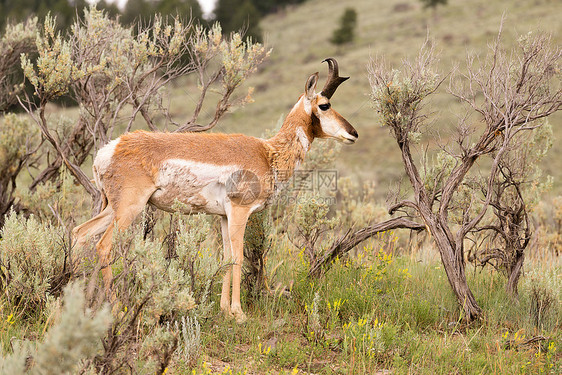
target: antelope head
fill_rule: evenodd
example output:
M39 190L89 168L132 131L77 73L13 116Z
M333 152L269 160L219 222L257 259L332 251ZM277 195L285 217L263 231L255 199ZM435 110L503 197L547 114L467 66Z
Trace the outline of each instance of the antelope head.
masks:
M307 81L305 87L304 102L306 111L312 118L312 133L315 138L332 138L347 144L352 144L357 140L358 134L351 124L336 111L331 106L330 99L340 84L350 78L348 77L340 77L338 65L336 60L332 58L328 58L323 61L328 63L329 71L329 75L324 87L320 93L316 93L316 87L318 80L318 72L311 75Z

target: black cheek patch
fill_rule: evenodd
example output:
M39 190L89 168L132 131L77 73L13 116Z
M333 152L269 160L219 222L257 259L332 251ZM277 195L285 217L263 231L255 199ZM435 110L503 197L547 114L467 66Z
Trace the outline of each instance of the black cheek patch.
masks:
M312 114L312 125L311 127L313 136L316 138L323 138L327 135L323 132L320 122L319 118L313 113Z

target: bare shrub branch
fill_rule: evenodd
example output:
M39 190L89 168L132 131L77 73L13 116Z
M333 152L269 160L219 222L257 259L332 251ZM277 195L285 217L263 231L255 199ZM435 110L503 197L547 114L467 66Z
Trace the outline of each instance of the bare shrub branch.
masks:
M326 250L322 257L316 261L309 271L309 276L315 277L319 277L328 270L333 260L344 255L360 243L378 234L379 233L395 229L404 228L419 231L426 229L424 225L415 222L406 217L398 217L367 227L363 228L355 232L349 231L335 241L328 250Z
M372 60L368 70L372 91L372 98L384 125L388 126L400 149L405 170L413 189L414 199L398 202L390 208L391 213L399 209L414 210L424 222L436 242L449 281L468 320L481 316L481 310L466 282L464 242L469 233L473 232L486 216L490 207L494 208L500 222L509 215L504 202L506 189L511 186L519 187L523 180L516 183L511 177L515 167L514 159L506 156L517 146L516 139L520 134L540 128L544 123L543 119L561 108L562 104L559 63L561 55L560 47L551 47L550 36L529 34L520 38L516 50L506 51L501 48L501 28L486 57L471 56L467 57L467 73L451 75L449 93L468 105L468 114L463 117L457 129L457 151L451 146L441 148L432 165L423 169L422 176L411 151L411 146L418 140L424 118L420 111L422 101L436 90L440 82L431 68L435 60L432 49L425 44L414 63L404 62L401 70L390 70L379 60ZM488 170L480 171L481 179L479 183L469 174L478 159L487 156L491 162ZM517 193L511 197L521 202L515 211L519 225L526 221L525 207L521 194ZM470 113L478 115L479 125L473 127L465 125L471 118ZM483 198L479 200L474 192L484 192ZM496 254L486 260L503 258L501 254ZM526 246L527 241L522 241L517 247ZM528 238L527 232L523 228L523 237ZM496 226L487 226L491 230Z

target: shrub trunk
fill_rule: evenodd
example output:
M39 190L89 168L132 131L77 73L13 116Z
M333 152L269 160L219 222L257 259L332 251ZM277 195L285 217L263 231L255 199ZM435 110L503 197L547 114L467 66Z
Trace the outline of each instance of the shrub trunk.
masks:
M474 320L481 316L482 311L477 302L468 285L466 277L464 255L462 244L456 244L449 241L445 231L437 224L428 224L432 235L433 235L436 245L439 250L442 262L449 282L458 302L463 308L465 314L465 318L469 321Z

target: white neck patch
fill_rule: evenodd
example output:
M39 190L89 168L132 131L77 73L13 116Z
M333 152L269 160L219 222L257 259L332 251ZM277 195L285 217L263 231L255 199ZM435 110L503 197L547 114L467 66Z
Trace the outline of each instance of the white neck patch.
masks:
M298 127L296 131L297 138L298 138L305 152L308 152L310 146L310 142L302 127Z

